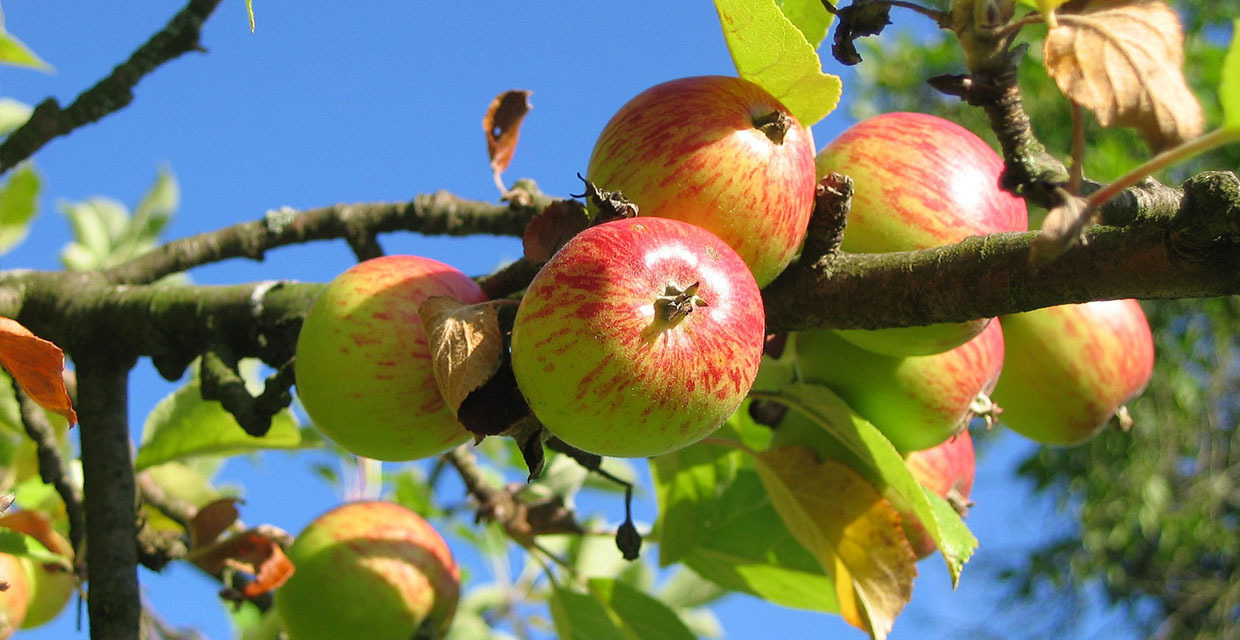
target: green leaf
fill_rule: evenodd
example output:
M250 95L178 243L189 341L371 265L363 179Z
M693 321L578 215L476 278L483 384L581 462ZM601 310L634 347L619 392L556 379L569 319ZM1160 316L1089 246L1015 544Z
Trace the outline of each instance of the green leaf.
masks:
M816 50L825 38L830 24L834 16L826 10L821 0L776 0L776 4L787 18L803 35L809 44Z
M796 541L783 525L751 461L739 449L701 443L652 459L652 476L659 504L658 534L661 566L681 562L703 577L728 590L744 592L784 606L828 612L838 612L833 584L813 556ZM752 422L743 406L720 431L717 436L739 440L753 449L768 445L770 430Z
M724 37L739 75L761 86L781 101L805 127L809 127L834 110L838 103L843 88L839 77L822 72L820 59L814 47L772 0L714 0L723 30Z
M1221 72L1220 95L1224 117L1224 127L1231 129L1240 129L1240 17L1233 22L1233 33L1231 45L1225 55Z
M134 210L117 240L113 252L115 260L126 260L141 254L154 245L160 233L171 219L179 205L180 199L179 185L174 175L168 169L161 169L152 185Z
M803 443L816 448L820 456L838 459L849 465L878 488L893 503L906 505L921 522L942 553L954 584L958 581L961 570L975 549L977 541L954 510L944 510L934 507L926 492L909 471L903 457L877 428L851 410L836 394L826 387L797 383L787 387L776 397L813 423L829 439ZM781 433L796 426L795 416L790 415L780 426Z
M246 0L246 6L249 20L249 24L251 32L253 33L255 29L255 19L253 10L252 5L252 0Z
M57 564L71 570L69 562L65 557L51 551L33 537L5 527L0 527L0 553L5 553L19 557L26 557L38 563L51 564Z
M6 135L26 123L29 119L34 110L31 107L18 101L8 98L0 98L0 135Z
M693 636L674 612L660 601L620 582L604 578L595 578L588 581L588 595L557 586L551 594L550 607L558 637L564 640L692 640Z
M271 429L264 437L254 437L244 432L233 417L217 401L207 401L202 398L199 382L196 377L187 384L163 399L150 413L144 427L143 439L135 464L138 470L165 462L194 456L213 455L220 456L251 452L264 449L291 449L300 445L300 433L296 419L287 409L273 416Z
M23 163L12 174L0 190L0 255L4 253L25 239L28 233L30 223L37 211L38 199L41 188L41 178L30 163Z
M5 64L30 68L41 71L48 72L53 71L53 67L41 59L16 37L9 33L0 30L0 64Z
M693 636L673 610L663 603L619 581L603 578L590 579L588 585L590 592L610 609L620 626L637 640L693 640Z

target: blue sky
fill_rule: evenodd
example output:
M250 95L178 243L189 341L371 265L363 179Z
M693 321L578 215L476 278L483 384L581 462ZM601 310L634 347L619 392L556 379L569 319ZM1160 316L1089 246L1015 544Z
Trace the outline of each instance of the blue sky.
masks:
M495 200L480 122L491 97L509 88L531 89L533 106L506 178L532 177L550 194L576 193L595 137L615 109L644 88L679 76L734 73L712 5L706 2L343 2L255 0L258 30L250 34L243 0L226 0L205 27L202 43L208 52L189 54L157 70L139 84L130 107L47 145L35 158L45 181L41 212L26 243L0 259L0 268L59 268L58 253L69 237L68 221L56 211L60 203L104 195L133 206L163 166L177 174L183 203L166 236L175 238L255 219L280 206L301 209L343 202L398 201L442 188L472 199ZM165 0L117 3L10 2L4 4L6 26L57 69L53 74L0 67L0 95L34 104L51 95L66 105L165 24L184 2ZM981 540L979 562L1003 560L1067 525L1012 478L1012 466L1032 445L1005 433L981 464L970 525ZM965 630L1021 624L1023 614L1007 611L985 571L966 569L960 591L953 593L938 558L923 562L913 601L895 627L895 639L955 637ZM274 454L228 463L223 481L245 487L244 520L270 522L294 532L340 499L337 490L309 471L305 459ZM192 271L199 283L233 283L267 279L326 281L355 261L344 242L321 242L272 252L263 263L236 260ZM229 637L228 621L215 601L216 585L177 565L160 576L143 572L145 594L170 624L196 627L213 639ZM729 637L864 637L834 617L791 611L737 595L714 607ZM517 239L438 239L388 233L379 240L388 253L418 253L450 263L470 274L484 273L521 253ZM143 361L131 381L131 414L135 431L153 404L175 388ZM71 610L52 625L19 638L80 638ZM1079 637L1116 637L1112 619L1099 614L1082 621ZM843 108L813 127L819 147L849 123ZM639 497L638 514L653 515L653 498ZM919 26L911 13L896 13L898 23ZM605 505L613 520L621 507Z

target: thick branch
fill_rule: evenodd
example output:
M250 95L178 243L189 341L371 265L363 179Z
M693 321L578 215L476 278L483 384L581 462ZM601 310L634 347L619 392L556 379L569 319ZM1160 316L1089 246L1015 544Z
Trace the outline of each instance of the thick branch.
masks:
M237 225L172 242L107 272L109 278L116 283L149 283L167 275L205 264L238 257L261 260L268 249L315 240L346 239L356 248L360 248L359 257L366 255L368 243L377 233L404 230L429 235L467 235L484 234L520 236L527 222L551 200L531 190L521 204L497 204L463 199L444 191L418 196L408 202L342 204L299 212L284 210L270 212L261 220Z
M189 51L200 50L199 39L202 25L221 0L190 0L187 6L174 16L165 28L152 37L106 77L80 95L66 108L62 109L54 98L48 98L38 105L27 122L11 134L0 146L0 174L32 155L51 140L97 120L128 105L133 99L132 90L143 77L161 65Z
M128 420L127 386L129 369L132 364L99 357L84 357L77 360L81 448L84 478L87 543L88 607L92 640L129 640L138 637L141 606L137 569L138 565L136 495Z

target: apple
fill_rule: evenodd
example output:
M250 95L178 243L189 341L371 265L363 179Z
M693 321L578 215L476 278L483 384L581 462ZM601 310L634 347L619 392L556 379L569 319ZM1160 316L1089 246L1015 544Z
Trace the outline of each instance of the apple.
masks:
M760 287L768 284L788 265L802 244L812 210L816 179L814 175L814 144L810 130L802 126L777 99L755 83L734 76L702 76L677 79L649 88L627 102L606 124L593 149L586 177L601 189L620 192L639 207L639 215L678 219L708 229L733 248L749 266Z
M833 171L851 176L855 189L841 247L844 251L869 253L917 250L955 243L971 236L1028 229L1027 210L1024 201L1002 190L998 184L1004 161L979 137L950 121L927 114L896 112L871 117L848 128L818 153L815 161L819 178ZM840 331L844 339L869 350L890 355L924 355L941 352L958 345L980 332L990 320L983 319L961 323L945 323L923 327Z
M470 436L444 402L433 375L430 352L418 308L428 297L445 295L470 304L484 301L487 297L473 280L451 266L425 257L394 255L364 261L343 272L326 287L307 315L296 345L295 376L299 399L316 426L347 451L366 457L391 461L404 461L435 455L467 440Z
M638 457L659 455L695 442L717 429L745 398L757 374L764 344L764 310L759 289L747 266L727 244L705 229L679 220L640 217L613 221L588 228L566 243L538 272L521 301L512 327L511 358L517 384L534 414L550 432L574 447L600 455Z
M906 461L911 474L928 491L946 499L962 514L968 508L968 500L974 480L975 460L972 438L967 430L934 447L907 454ZM901 521L914 552L919 559L927 557L938 548L914 514L901 512Z
M0 518L0 527L5 527L33 537L48 550L65 558L69 566L39 563L28 557L19 558L29 585L30 597L21 628L33 628L51 621L65 608L77 586L76 576L70 569L74 555L72 547L66 539L54 529L50 518L42 512L29 510L9 511Z
M908 452L934 447L964 429L972 416L976 397L992 390L1004 364L1004 337L998 323L991 323L977 336L962 345L940 354L900 357L879 354L857 347L828 329L798 333L795 342L800 373L805 381L829 386L853 409L886 435L899 451Z
M343 504L314 519L296 538L286 552L295 573L275 591L275 608L290 640L403 640L443 637L459 603L460 572L445 541L430 524L411 510L391 502L367 501Z
M1001 422L1039 443L1064 445L1080 443L1094 436L1122 404L1142 392L1152 373L1154 358L1153 338L1145 315L1136 300L1127 299L1056 306L1002 317L1000 321L1007 337L1009 360L995 390L994 399L1003 409Z
M22 626L31 595L31 589L21 562L17 557L6 553L0 553L0 581L8 583L8 588L0 592L0 640L10 638Z

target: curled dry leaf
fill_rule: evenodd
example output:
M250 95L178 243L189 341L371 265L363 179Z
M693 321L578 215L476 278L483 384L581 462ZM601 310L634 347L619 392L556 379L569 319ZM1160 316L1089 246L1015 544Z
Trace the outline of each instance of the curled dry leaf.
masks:
M1048 73L1067 97L1093 112L1103 126L1127 126L1135 128L1153 149L1161 150L1201 135L1204 123L1201 106L1186 84L1183 72L1183 32L1177 13L1161 0L1076 0L1062 6L1056 14L1058 23L1049 30L1044 43L1045 63Z
M239 514L237 507L238 499L234 498L222 498L208 503L198 510L189 523L190 547L195 549L215 541L218 537L238 520Z
M517 144L520 125L531 106L528 99L532 92L525 90L509 90L497 96L492 101L483 119L482 123L487 142L487 148L496 183L503 193L507 193L499 177L510 163Z
M527 224L523 236L524 255L531 263L538 264L546 262L567 241L591 224L583 204L574 200L559 200L550 204Z
M77 422L77 418L63 380L64 365L65 361L63 351L53 343L36 336L21 324L9 318L0 317L0 364L32 399L41 406L65 417L71 425Z
M285 582L294 572L294 567L286 556L271 529L254 528L190 552L187 559L207 573L217 575L226 568L242 571L256 576L241 593L245 598L252 598L275 589Z
M774 507L795 539L809 550L834 580L841 614L851 624L870 633L871 637L881 640L889 633L896 617L911 598L913 581L916 576L915 555L900 525L900 517L892 505L880 495L877 489L847 465L831 460L820 463L809 448L791 445L756 454L757 471Z
M503 346L503 338L494 301L471 305L467 305L448 296L434 296L426 300L419 309L431 353L433 373L445 402L455 413L470 393L487 382L500 369Z

